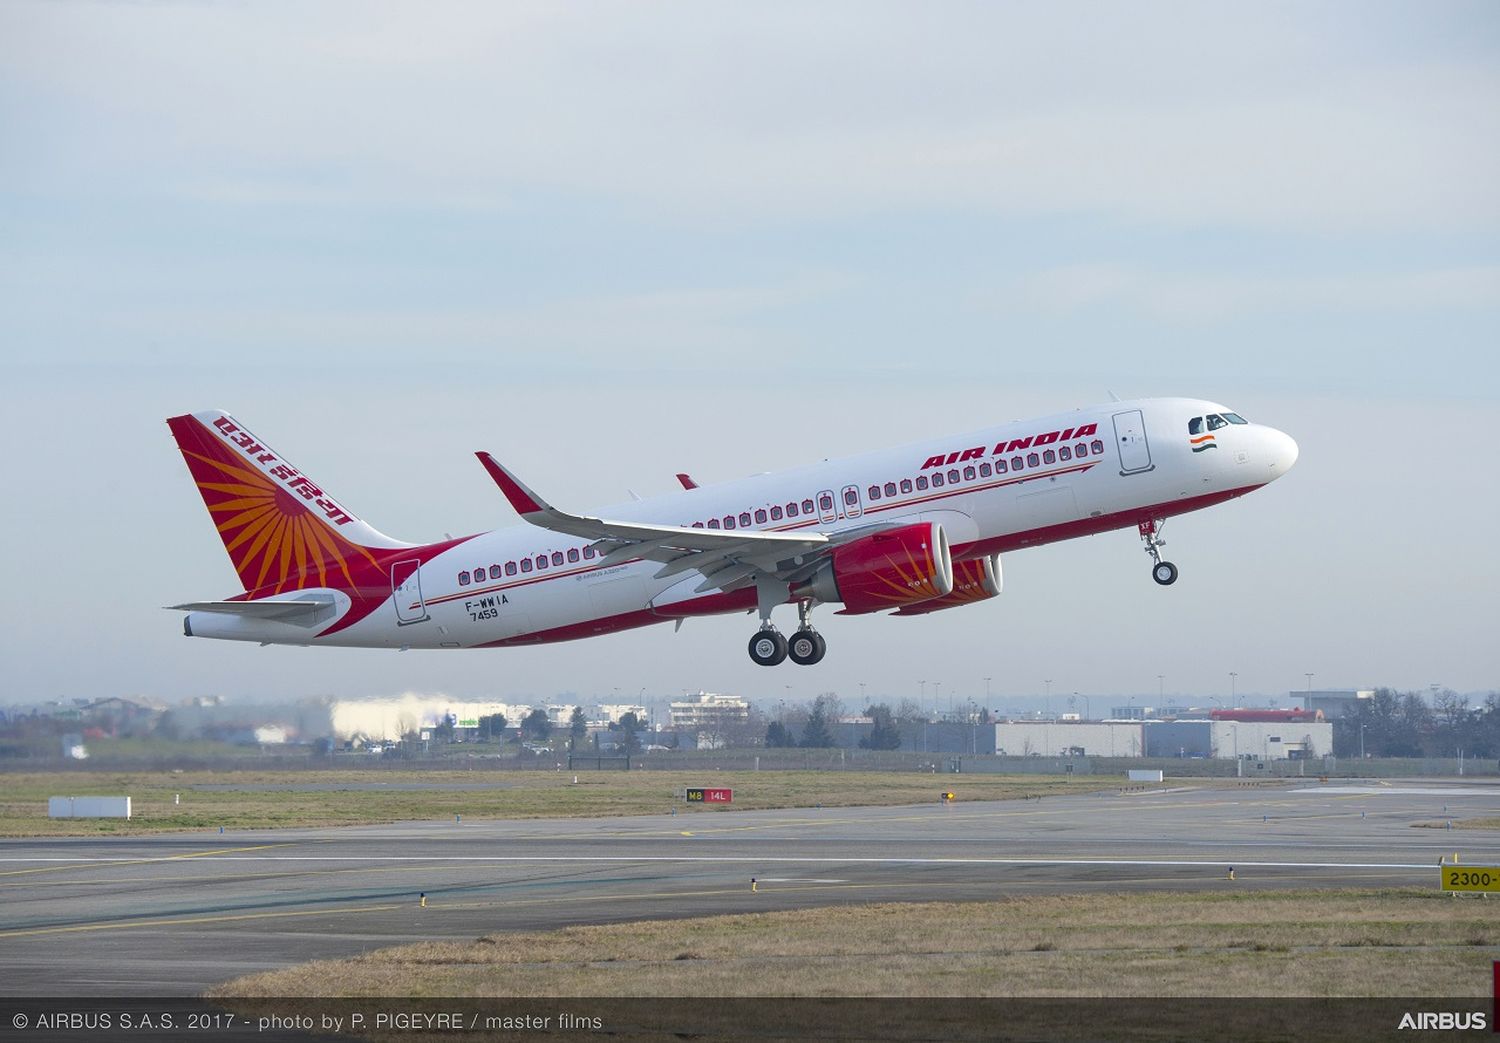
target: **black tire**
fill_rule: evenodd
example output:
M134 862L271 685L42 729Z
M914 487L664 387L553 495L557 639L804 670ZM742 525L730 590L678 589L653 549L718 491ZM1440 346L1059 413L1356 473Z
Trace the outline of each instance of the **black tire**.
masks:
M798 630L788 641L788 656L796 665L806 666L816 664L826 651L826 643L819 634L810 630Z
M1157 584L1168 587L1178 579L1178 568L1170 562L1162 561L1153 566L1152 577Z
M786 660L788 653L788 642L779 632L772 630L763 630L753 635L748 644L748 651L751 659L757 664L763 666L775 666Z

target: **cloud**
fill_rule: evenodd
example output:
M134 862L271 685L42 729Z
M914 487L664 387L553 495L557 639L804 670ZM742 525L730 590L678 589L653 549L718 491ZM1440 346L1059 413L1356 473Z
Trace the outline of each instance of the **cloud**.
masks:
M1213 322L1256 314L1325 312L1393 314L1432 311L1500 311L1500 266L1481 266L1395 274L1370 274L1327 277L1208 274L1151 270L1119 265L1098 264L1055 267L1021 279L982 297L988 307L1019 311L1036 310L1055 313L1126 310L1171 323Z
M507 207L518 191L561 191L620 201L666 219L737 221L942 209L1009 215L1076 214L1129 222L1371 228L1500 224L1496 64L1428 40L1398 12L1343 8L1349 22L1283 8L1078 5L1034 9L955 5L935 19L898 5L710 7L670 4L577 8L535 4L362 4L30 9L23 41L0 52L5 84L47 118L22 120L25 170L38 186L110 172L110 186L250 200L297 198L405 199L426 206Z

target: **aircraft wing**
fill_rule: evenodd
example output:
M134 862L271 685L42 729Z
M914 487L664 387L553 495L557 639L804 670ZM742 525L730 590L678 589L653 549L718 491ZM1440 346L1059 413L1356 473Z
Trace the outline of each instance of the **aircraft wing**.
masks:
M697 569L705 578L700 591L737 589L763 577L793 582L808 576L831 547L885 525L838 533L836 539L815 530L787 533L740 530L732 531L609 520L562 512L544 501L486 452L477 452L480 461L523 520L552 531L593 540L596 548L605 552L605 565L641 558L664 563L657 579Z

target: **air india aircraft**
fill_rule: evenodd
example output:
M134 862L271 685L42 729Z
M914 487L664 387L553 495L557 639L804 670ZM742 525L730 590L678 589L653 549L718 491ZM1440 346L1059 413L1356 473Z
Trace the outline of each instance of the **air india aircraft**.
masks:
M476 456L525 524L425 545L400 542L375 530L226 412L210 411L170 418L169 425L245 590L228 600L181 604L186 635L275 644L408 648L482 648L562 641L703 615L757 611L761 625L749 641L749 655L759 665L817 664L827 645L810 621L814 605L837 604L842 615L888 611L905 617L961 607L999 595L1003 552L1135 526L1153 563L1152 578L1163 587L1175 582L1179 570L1160 555L1164 519L1219 504L1266 485L1291 469L1299 453L1293 438L1206 400L1159 398L1108 404L703 487L679 474L682 491L582 515L554 508L485 451ZM799 623L789 641L772 623L773 610L795 604Z

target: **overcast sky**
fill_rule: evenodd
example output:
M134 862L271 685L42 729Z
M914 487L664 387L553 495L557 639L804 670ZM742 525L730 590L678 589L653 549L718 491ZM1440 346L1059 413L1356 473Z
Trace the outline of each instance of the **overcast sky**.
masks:
M436 692L505 699L719 690L765 699L918 693L1009 699L1035 692L1225 695L1313 686L1500 687L1500 499L1492 448L1500 380L1500 8L1492 3L1106 4L0 3L0 414L5 439L0 702L105 695L278 697ZM1106 400L1109 393L1209 397L1294 435L1302 456L1291 475L1253 496L1168 524L1179 583L1157 589L1133 531L1009 555L1002 599L916 619L817 617L831 648L819 668L755 668L743 651L754 621L738 615L541 648L448 653L269 648L187 639L166 604L236 594L234 574L162 420L176 412L225 407L379 529L418 542L516 522L471 452L489 448L560 505L582 509L671 488L676 470L713 481Z

